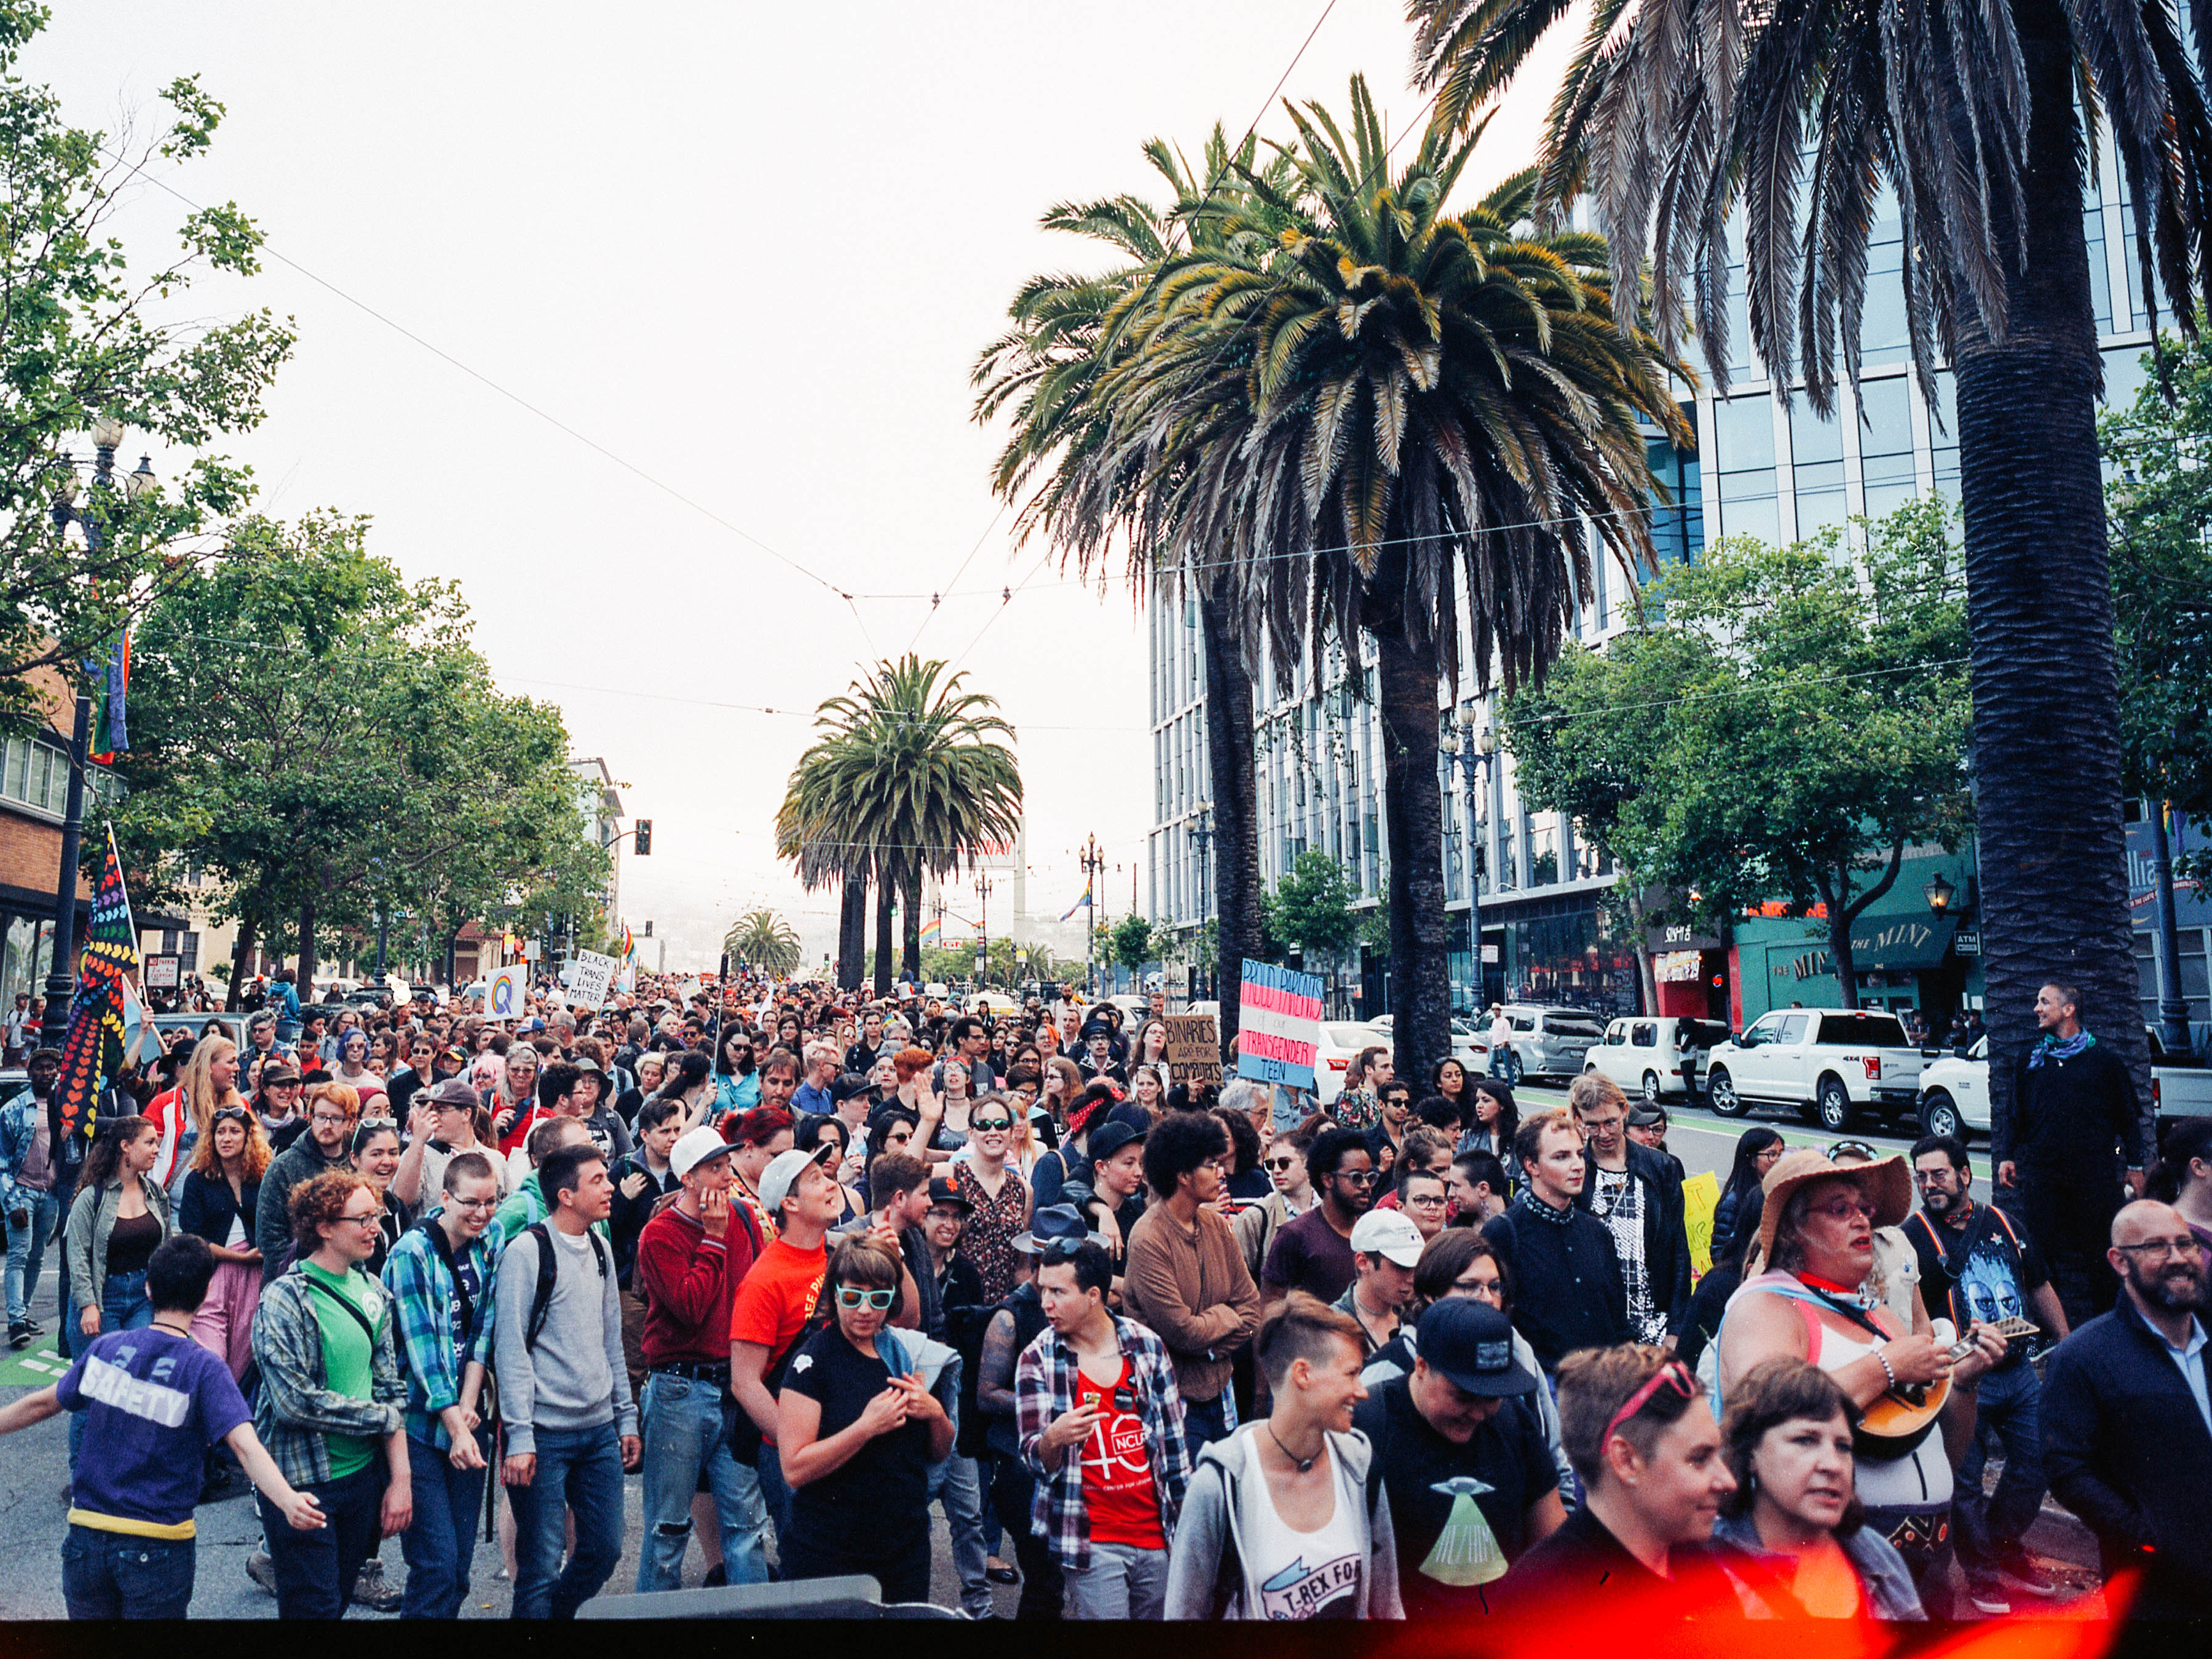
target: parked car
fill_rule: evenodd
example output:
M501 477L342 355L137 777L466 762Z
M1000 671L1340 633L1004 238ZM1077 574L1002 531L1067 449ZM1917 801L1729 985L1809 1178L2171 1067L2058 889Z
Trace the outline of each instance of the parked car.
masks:
M1486 1032L1480 1034L1464 1020L1454 1015L1449 1021L1449 1053L1470 1076L1486 1075L1488 1068L1488 1043ZM1366 1023L1384 1033L1385 1039L1395 1044L1395 1016L1384 1013ZM1417 1098L1429 1092L1429 1079L1407 1079L1413 1086Z
M1917 1109L1924 1057L1910 1042L1898 1017L1883 1010L1794 1009L1771 1011L1730 1041L1719 1045L1706 1057L1705 1089L1713 1111L1723 1117L1741 1116L1756 1104L1791 1108L1833 1133L1842 1133L1866 1109L1892 1118Z
M1392 1041L1389 1032L1370 1022L1322 1021L1315 1061L1316 1103L1323 1109L1332 1104L1341 1096L1351 1062L1363 1050L1370 1047L1392 1048Z
M1991 1122L1987 1036L1983 1037L1962 1057L1947 1054L1929 1060L1921 1076L1919 1116L1924 1133L1962 1135L1970 1131L1988 1133ZM2154 1028L2145 1027L2151 1054L2151 1097L2156 1118L2161 1126L2179 1117L2212 1115L2212 1069L2167 1055Z
M1707 1051L1729 1037L1726 1028L1717 1023L1683 1017L1659 1016L1616 1019L1607 1027L1603 1039L1587 1051L1583 1070L1606 1076L1626 1091L1654 1104L1670 1096L1694 1099L1698 1088L1699 1070Z
M150 1018L166 1048L173 1042L172 1032L185 1031L195 1042L209 1021L218 1022L241 1049L246 1046L246 1015L219 1012L173 1012L155 1014Z
M1581 1073L1589 1051L1604 1038L1606 1026L1601 1017L1589 1011L1561 1006L1506 1004L1503 1010L1513 1030L1504 1055L1495 1057L1498 1070L1508 1085L1517 1085L1523 1077L1571 1078Z

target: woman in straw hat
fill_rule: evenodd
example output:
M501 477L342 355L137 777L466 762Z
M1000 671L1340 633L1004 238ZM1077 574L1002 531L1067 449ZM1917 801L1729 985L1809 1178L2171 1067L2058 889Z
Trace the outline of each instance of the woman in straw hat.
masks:
M1856 1409L1863 1411L1897 1389L1970 1382L2004 1355L2004 1340L1978 1324L1974 1346L1954 1362L1947 1355L1954 1338L1949 1321L1931 1322L1917 1305L1909 1328L1868 1288L1875 1261L1875 1230L1900 1224L1911 1208L1911 1181L1902 1159L1894 1156L1861 1164L1838 1164L1808 1148L1786 1154L1764 1180L1759 1255L1766 1269L1747 1280L1731 1299L1717 1340L1719 1402L1759 1364L1778 1358L1804 1361L1828 1372ZM1927 1597L1947 1575L1952 1467L1931 1422L1916 1433L1883 1443L1862 1436L1856 1489L1872 1525L1903 1553Z

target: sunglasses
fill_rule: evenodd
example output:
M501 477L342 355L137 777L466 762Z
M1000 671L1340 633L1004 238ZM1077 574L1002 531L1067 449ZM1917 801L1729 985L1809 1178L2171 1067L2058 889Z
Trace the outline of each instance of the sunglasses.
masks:
M245 1108L229 1107L220 1109L214 1114L213 1121L217 1124L227 1122L234 1122L244 1125L251 1122L251 1114Z
M1293 1167L1297 1162L1297 1158L1286 1157L1263 1160L1262 1168L1269 1171L1277 1171L1286 1170Z
M970 1118L970 1128L980 1133L1011 1130L1012 1118Z
M837 1305L843 1310L856 1310L864 1306L880 1311L890 1310L897 1292L893 1289L862 1289L848 1286L839 1286L836 1291Z
M1702 1390L1691 1370L1680 1360L1669 1360L1637 1390L1609 1419L1599 1440L1601 1448L1624 1423L1634 1417L1664 1386L1686 1400L1695 1400Z

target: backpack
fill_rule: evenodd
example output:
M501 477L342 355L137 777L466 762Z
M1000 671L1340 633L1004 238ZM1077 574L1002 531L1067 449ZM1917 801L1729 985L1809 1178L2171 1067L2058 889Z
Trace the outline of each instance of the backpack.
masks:
M532 1299L525 1328L525 1351L532 1352L550 1310L550 1304L557 1278L557 1261L547 1224L541 1221L524 1230L525 1235L535 1237L538 1249L538 1269ZM586 1230L586 1236L590 1241L592 1257L602 1281L609 1276L611 1267L606 1248L594 1231Z

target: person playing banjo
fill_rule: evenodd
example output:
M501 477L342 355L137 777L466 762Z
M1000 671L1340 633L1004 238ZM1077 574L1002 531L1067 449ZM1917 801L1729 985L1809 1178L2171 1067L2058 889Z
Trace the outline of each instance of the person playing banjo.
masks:
M1717 1340L1717 1410L1733 1386L1763 1362L1780 1358L1805 1361L1832 1375L1859 1417L1855 1438L1856 1490L1868 1521L1905 1556L1932 1614L1947 1605L1953 1471L1936 1423L1950 1396L2004 1358L2007 1340L1998 1329L1976 1322L1961 1340L1948 1319L1930 1321L1915 1291L1910 1328L1866 1290L1875 1261L1874 1231L1901 1223L1911 1209L1911 1176L1899 1156L1845 1167L1810 1149L1787 1153L1765 1176L1759 1256L1765 1270L1747 1279L1730 1298Z

